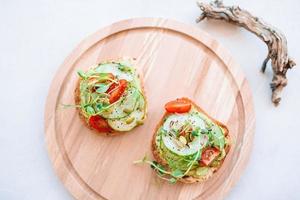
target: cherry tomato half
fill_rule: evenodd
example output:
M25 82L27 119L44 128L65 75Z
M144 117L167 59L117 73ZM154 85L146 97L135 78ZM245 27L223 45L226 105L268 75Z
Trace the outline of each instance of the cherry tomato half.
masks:
M202 153L200 162L205 165L207 166L219 155L220 151L217 149L212 147L208 147L210 148L205 149Z
M100 132L110 132L112 129L111 128L105 119L98 115L94 116L91 116L89 120L89 124L92 125L90 126Z
M113 82L110 86L106 92L108 94L113 90L120 84Z
M166 104L165 103L165 108L167 112L172 113L183 113L188 112L191 108L191 103L188 101L184 99L177 99L172 101L171 101Z
M127 81L125 79L121 79L118 86L114 86L114 88L110 90L110 96L109 101L111 104L117 101L122 95L125 91L127 86Z

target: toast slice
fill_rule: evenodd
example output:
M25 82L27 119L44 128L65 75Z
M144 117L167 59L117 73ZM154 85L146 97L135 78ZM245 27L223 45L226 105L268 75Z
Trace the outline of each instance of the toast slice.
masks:
M186 175L178 179L177 180L184 183L188 183L203 182L209 179L222 165L230 149L231 144L231 140L230 135L228 129L225 125L209 116L207 113L196 104L194 102L187 98L181 98L182 101L188 102L192 105L192 109L193 108L204 115L216 125L220 127L223 131L224 137L226 141L225 145L224 146L225 153L226 153L224 157L222 158L217 166L208 166L209 168L206 173L201 176L195 176L192 174ZM152 152L155 159L158 164L159 164L169 171L173 170L168 166L168 162L164 157L162 152L157 142L157 137L159 133L160 128L161 128L166 120L166 119L172 114L166 111L159 123L157 124L152 140Z
M115 102L112 108L107 111L102 112L100 116L107 122L109 129L105 131L100 131L96 129L91 124L90 120L89 120L91 116L87 116L83 106L82 107L82 102L80 86L84 78L80 77L77 83L74 93L74 98L80 118L88 128L102 134L111 136L113 135L117 135L121 133L127 132L136 127L143 124L144 119L145 121L147 110L147 100L145 96L144 86L143 83L142 76L135 71L137 80L132 80L132 82L137 81L138 86L134 88L138 88L137 93L143 101L141 111L137 116L135 110L127 114L124 112L118 111L119 108L124 110L125 103L130 103L129 97L127 102L126 99L126 93L130 93L128 85L124 93L120 98L120 103ZM94 70L101 65L110 65L110 64L114 65L122 63L125 66L124 62L132 67L132 60L126 59L119 59L117 60L111 60L102 62L95 66L90 68L89 70ZM134 121L135 117L132 121L131 117L132 118L136 116L137 119L139 116L139 121ZM128 97L133 95L131 94L127 95ZM128 119L131 119L131 124L130 122ZM137 105L136 101L134 105ZM114 118L110 117L114 115ZM115 75L114 73L111 74ZM140 103L141 101L137 102Z

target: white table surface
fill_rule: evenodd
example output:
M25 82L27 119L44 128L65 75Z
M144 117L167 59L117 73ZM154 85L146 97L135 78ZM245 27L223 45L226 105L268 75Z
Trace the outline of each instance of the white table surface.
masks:
M283 100L280 106L276 108L271 104L269 83L271 79L271 73L270 68L264 76L258 69L267 53L265 44L249 33L244 30L228 24L214 21L204 22L200 25L195 25L195 19L200 12L193 0L63 0L18 1L0 0L0 103L1 107L0 118L0 200L16 199L35 200L60 200L73 198L60 182L51 166L46 149L44 133L44 107L49 87L54 74L64 59L81 40L98 29L111 23L125 18L142 17L161 17L175 19L198 27L208 32L230 50L233 56L241 65L250 83L253 93L257 122L253 150L249 163L240 180L225 199L231 200L276 199L300 199L300 132L299 128L300 118L300 68L296 67L288 73L289 83L283 94ZM236 2L281 29L287 35L290 54L300 64L300 2L296 0L261 0L241 1L227 0L225 4L232 4Z

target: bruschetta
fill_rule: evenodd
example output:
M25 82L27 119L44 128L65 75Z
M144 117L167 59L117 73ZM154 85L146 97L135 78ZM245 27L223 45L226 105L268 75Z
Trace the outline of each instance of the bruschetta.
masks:
M230 149L230 139L229 132L225 125L218 121L212 118L193 102L187 98L181 98L168 102L165 106L165 113L155 130L152 141L152 151L155 161L150 161L146 158L145 158L139 162L149 163L159 177L172 183L174 183L178 181L186 183L202 182L208 179L220 168Z
M146 117L147 108L147 104L140 76L132 63L132 60L126 59L102 62L86 71L78 71L79 79L77 87L75 90L75 100L80 116L88 127L104 134L111 135L118 133L129 131L143 123Z

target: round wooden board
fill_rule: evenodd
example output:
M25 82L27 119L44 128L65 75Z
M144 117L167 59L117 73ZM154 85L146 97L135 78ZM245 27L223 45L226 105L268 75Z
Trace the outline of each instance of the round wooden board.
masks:
M58 71L52 83L46 105L45 114L45 127L48 150L55 170L63 183L76 199L92 200L99 199L197 199L222 199L238 179L246 165L251 150L254 132L255 119L251 93L247 82L241 70L228 53L211 37L197 28L171 20L147 18L140 18L118 22L100 30L83 41L71 54L65 61ZM193 100L213 117L227 125L234 142L231 150L222 167L211 179L204 183L186 184L179 183L174 185L159 181L148 165L134 165L133 161L142 158L145 154L152 156L150 148L153 131L163 114L165 102L178 97L187 97ZM62 109L60 105L74 103L74 91L78 77L76 71L80 69L86 70L91 66L106 60L124 57L136 58L135 65L143 76L145 89L148 102L148 117L143 125L128 133L111 137L107 137L97 134L86 127L80 119L75 109Z

